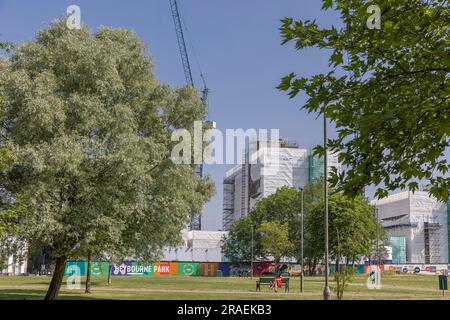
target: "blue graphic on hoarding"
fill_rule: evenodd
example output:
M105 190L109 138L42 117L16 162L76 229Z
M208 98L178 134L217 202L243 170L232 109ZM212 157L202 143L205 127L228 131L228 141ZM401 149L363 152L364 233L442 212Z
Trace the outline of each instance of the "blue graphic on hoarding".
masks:
M111 270L113 276L128 276L128 271L131 267L132 262L122 262L118 263L114 263L112 270L112 272Z
M230 276L230 263L226 262L224 263L219 263L219 269L222 273L222 275L226 277Z

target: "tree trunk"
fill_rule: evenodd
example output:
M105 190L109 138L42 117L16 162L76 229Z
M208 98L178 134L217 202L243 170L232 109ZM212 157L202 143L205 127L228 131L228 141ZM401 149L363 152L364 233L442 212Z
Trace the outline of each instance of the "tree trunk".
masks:
M91 292L91 256L90 254L88 255L87 270L86 281L85 292L86 294L90 294Z
M336 272L340 272L341 271L340 268L340 261L339 259L341 258L335 258L336 264Z
M45 297L45 300L58 300L59 293L64 275L67 258L66 256L62 256L57 258L55 268L49 288Z
M114 262L110 261L109 266L108 282L109 285L112 284L112 275L113 263Z

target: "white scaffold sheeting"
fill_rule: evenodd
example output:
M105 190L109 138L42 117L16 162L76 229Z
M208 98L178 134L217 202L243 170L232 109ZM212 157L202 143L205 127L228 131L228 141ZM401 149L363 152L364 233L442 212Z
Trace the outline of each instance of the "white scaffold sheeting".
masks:
M290 187L304 187L308 182L308 153L306 149L288 148L280 148L278 153L274 153L273 150L267 149L262 150L263 155L264 153L263 161L260 166L261 166L260 174L262 179L262 197L268 196L276 192L280 188L285 186Z
M425 263L428 258L430 263L444 263L448 261L448 241L447 218L447 206L445 202L440 202L429 196L428 192L422 191L418 191L414 193L407 191L392 195L387 198L379 200L373 200L372 202L378 209L378 216L380 221L385 228L388 236L401 237L405 237L406 241L406 258L409 263Z
M221 249L222 240L227 233L228 232L214 231L190 231L188 232L184 232L183 238L186 239L185 245L174 248L165 248L162 261L186 261L209 262L222 262L222 247Z

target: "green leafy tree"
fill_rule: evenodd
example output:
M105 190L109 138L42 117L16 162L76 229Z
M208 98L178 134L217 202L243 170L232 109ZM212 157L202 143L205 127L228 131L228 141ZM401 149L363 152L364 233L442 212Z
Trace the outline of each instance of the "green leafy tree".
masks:
M270 256L273 257L275 264L275 269L278 270L282 258L288 256L293 248L293 244L289 239L289 232L287 223L283 224L275 221L273 222L263 222L258 229L261 239L261 254L266 258Z
M333 192L329 198L329 249L330 255L336 263L336 279L337 283L336 290L337 296L340 300L347 285L352 279L353 274L350 269L363 257L369 257L377 242L385 239L383 232L374 215L373 208L368 201L360 195L354 198L346 196L338 192ZM307 229L312 231L310 241L316 245L315 250L323 259L325 250L324 245L325 241L324 234L324 205L323 198L317 201L306 218Z
M22 255L25 243L20 235L18 226L25 212L26 208L24 204L23 197L19 195L14 199L4 190L0 189L1 193L0 198L0 270L7 266L8 259L11 255L17 263L18 262L25 258ZM0 171L4 170L12 161L9 151L5 148L0 148Z
M251 215L247 215L247 216L236 221L233 227L229 232L228 235L223 238L222 243L222 250L224 255L233 263L239 263L252 261L252 227L253 229L253 249L254 257L258 257L261 256L261 251L260 238L256 231L259 225L256 224L256 222Z
M287 224L289 239L293 246L289 255L294 257L299 261L301 257L301 224L300 220L301 204L301 194L299 190L287 187L282 187L274 194L260 200L250 214L236 222L223 242L223 251L225 256L233 262L251 261L251 238L252 226L254 231L254 253L255 257L262 257L261 239L260 234L256 232L263 222L278 222ZM318 250L317 244L309 240L313 236L309 236L316 231L308 229L305 221L304 233L304 258L306 263L310 265L310 270L314 270L314 267L322 257L322 252L320 248ZM318 180L307 185L304 189L304 211L306 216L316 202L322 199L323 189L323 180Z
M345 265L342 265L339 270L336 270L333 276L335 285L330 288L335 291L338 300L342 300L344 295L344 293L349 284L353 282L355 274L355 271L353 267Z
M27 208L23 227L30 242L36 241L49 246L56 259L56 265L46 299L57 299L67 259L96 249L121 256L130 256L136 259L153 259L159 256L164 245L176 245L180 240L180 230L189 222L189 211L197 215L214 190L209 178L199 179L190 165L175 165L169 157L175 142L170 141L173 130L180 128L193 130L194 120L204 120L205 107L192 87L173 89L159 83L153 73L153 64L140 39L131 31L104 27L92 34L85 26L79 30L69 30L63 19L37 32L36 38L15 49L10 59L0 62L0 94L3 98L0 114L0 121L3 132L1 143L10 149L14 163L1 172L1 185L13 195L23 194Z
M287 91L292 99L302 91L309 97L303 108L309 112L322 112L336 124L338 137L329 141L330 149L340 152L339 159L346 169L332 175L330 182L346 193L353 196L360 194L366 186L373 184L378 187L375 195L382 197L399 188L416 191L421 180L431 184L430 194L443 201L448 201L450 187L449 164L445 158L444 153L450 142L450 91L449 78L450 66L449 49L450 19L447 0L424 1L420 0L395 0L376 2L365 0L323 0L323 10L332 9L339 13L342 23L338 26L320 27L315 20L295 21L291 18L282 19L281 33L284 44L293 42L297 51L315 47L330 52L329 62L330 68L329 72L308 77L292 73L282 79L279 89ZM370 11L369 5L380 5L381 29L368 28L377 11ZM323 148L316 148L317 152L323 154Z
M287 187L279 188L276 193L258 201L254 209L245 217L236 221L228 236L224 239L222 248L225 256L229 259L234 262L251 261L251 235L253 227L254 239L254 253L255 257L262 257L262 253L261 240L260 235L257 231L263 222L271 222L276 221L287 224L289 228L288 230L290 239L299 239L299 214L301 206L299 190Z

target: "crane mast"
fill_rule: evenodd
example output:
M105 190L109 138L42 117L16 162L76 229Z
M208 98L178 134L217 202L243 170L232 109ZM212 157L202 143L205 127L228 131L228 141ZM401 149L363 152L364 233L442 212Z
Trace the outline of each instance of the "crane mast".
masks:
M177 38L183 66L185 78L187 83L194 86L194 83L188 54L187 52L185 39L183 30L180 17L178 5L177 0L169 0L171 8Z
M181 21L179 9L177 0L169 0L177 38L179 48L186 82L195 88L188 52L186 47L186 43L183 29ZM201 230L201 216L195 216L191 214L190 230ZM201 98L206 107L207 105L209 90L207 87L205 79L202 73L200 75L203 82L204 87L202 91L202 96ZM195 171L199 177L203 177L203 164L195 166Z

